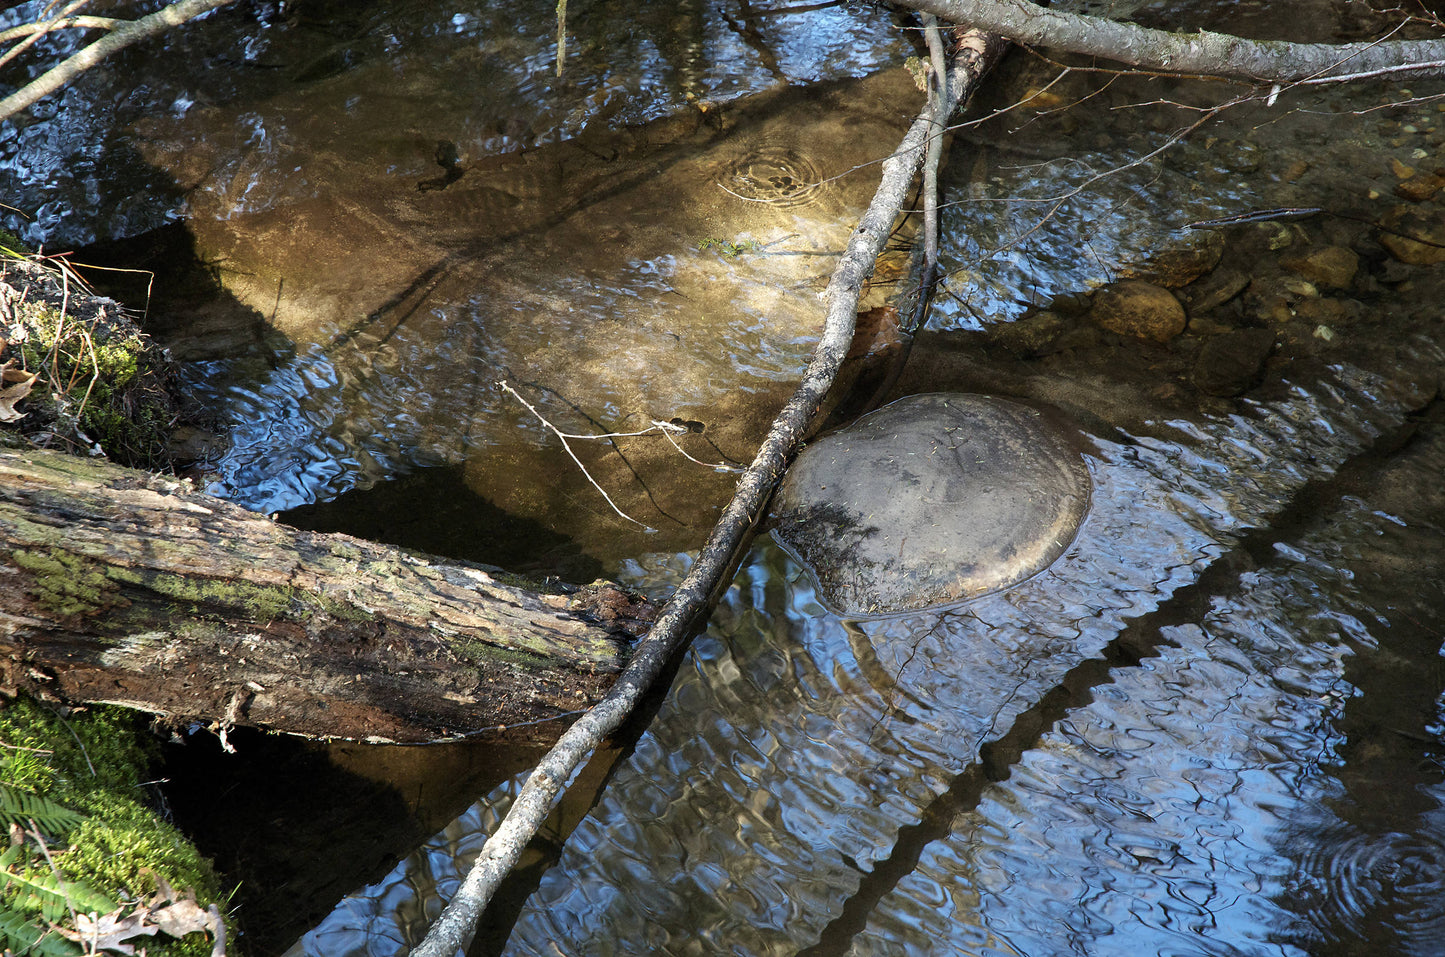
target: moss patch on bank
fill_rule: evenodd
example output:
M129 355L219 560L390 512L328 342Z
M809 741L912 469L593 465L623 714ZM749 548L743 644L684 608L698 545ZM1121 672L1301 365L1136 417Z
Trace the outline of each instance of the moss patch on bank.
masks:
M74 711L63 717L45 706L24 698L0 701L0 805L19 803L25 824L6 814L8 822L25 830L23 851L6 855L0 901L0 944L20 953L24 941L6 938L7 913L43 928L49 922L74 930L69 906L54 901L58 887L71 904L107 899L123 908L121 918L134 915L169 887L183 896L192 892L199 909L225 904L213 866L149 804L144 786L152 760L143 718L125 709L100 707ZM210 955L213 942L205 932L194 931L176 939L163 934L133 939L152 955ZM36 953L82 953L62 937L51 935Z
M113 461L136 467L165 471L172 464L167 441L176 417L165 384L168 368L162 354L114 301L93 295L67 267L14 255L14 250L0 241L0 363L38 375L31 392L14 405L25 417L4 426L41 445L81 452L103 451Z

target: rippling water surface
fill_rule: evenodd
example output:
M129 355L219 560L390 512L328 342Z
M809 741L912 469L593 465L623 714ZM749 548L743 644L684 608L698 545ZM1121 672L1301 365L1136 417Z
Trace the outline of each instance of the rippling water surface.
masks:
M513 954L1193 954L1285 957L1445 953L1445 423L1439 397L1444 338L1433 272L1409 272L1359 236L1268 222L1261 248L1330 241L1364 248L1354 314L1278 324L1291 356L1248 398L1183 403L1171 346L1120 346L1146 368L1089 367L1081 357L1099 336L1058 346L1048 370L1068 398L1095 483L1093 506L1074 543L1054 566L1016 587L956 607L883 620L847 621L827 612L785 553L760 539L640 740L590 767L595 807L565 805L475 950ZM706 230L631 256L639 228L586 234L607 248L591 270L538 269L558 247L475 177L448 193L448 168L654 122L787 82L858 77L894 63L906 49L892 24L860 5L762 12L747 4L618 5L572 1L573 54L562 80L552 72L553 4L310 4L310 15L242 20L241 35L206 28L152 56L185 64L134 94L79 88L0 140L0 188L35 214L26 237L54 243L135 235L207 208L216 224L252 216L283 234L306 216L335 215L333 252L361 221L297 171L326 145L337 116L372 175L412 203L447 196L456 217L428 241L444 246L481 224L519 229L510 265L474 256L398 307L414 324L361 329L332 314L268 355L192 365L199 395L223 406L231 447L217 467L216 489L265 510L305 503L412 471L419 488L350 512L351 529L371 534L430 520L428 547L465 556L491 526L466 524L498 495L553 524L505 525L525 559L565 542L587 487L542 426L501 401L490 381L519 363L576 383L604 369L625 385L584 411L549 393L578 428L629 421L630 343L666 344L662 366L718 360L708 426L740 416L744 399L780 400L812 333L773 326L781 273L742 262L724 270L755 294L710 318L730 347L676 333L675 270L697 250ZM1148 273L1159 250L1218 256L1219 236L1181 227L1253 206L1331 205L1341 211L1391 194L1393 160L1427 162L1441 140L1434 115L1325 117L1365 105L1313 98L1287 119L1257 102L1179 142L1151 87L1113 85L1067 114L1082 73L1046 90L1059 99L959 134L947 214L949 279L932 323L943 331L994 330L1122 276ZM517 791L516 778L489 794L376 884L352 895L292 950L321 957L404 954L419 940ZM826 156L743 135L692 178L746 201L765 199L791 244L770 250L794 300L828 242L786 219L837 197L817 176ZM688 555L628 526L587 498L600 570L662 594L683 575ZM655 496L633 464L605 450L591 457L606 485L664 514L720 498L732 479L712 471ZM175 181L136 160L170 131L203 121L216 139L176 150ZM987 341L968 357L974 373L916 391L1017 385ZM405 257L378 254L323 262L364 295ZM563 342L531 320L555 312L606 329ZM1268 5L1199 3L1190 8L1264 25ZM1022 68L1008 76L999 107L1046 83ZM711 461L747 459L750 446L698 448ZM1110 388L1132 375L1127 403Z
M1405 451L1381 460L1368 450L1375 436L1403 422L1402 399L1377 377L1340 367L1329 382L1207 422L1162 424L1157 436L1094 441L1095 509L1063 561L1020 587L954 609L882 621L844 622L821 608L801 572L776 547L760 545L690 655L661 712L527 904L511 934L506 953L985 954L1334 954L1369 939L1398 953L1439 954L1445 803L1440 736L1445 675L1437 623L1445 600L1445 539L1438 494L1414 495L1445 467L1445 425L1433 421ZM351 901L304 943L308 953L404 953L384 942L405 936L391 896L456 880L461 861L435 851L409 860L385 883ZM478 807L477 830L506 803L511 785Z

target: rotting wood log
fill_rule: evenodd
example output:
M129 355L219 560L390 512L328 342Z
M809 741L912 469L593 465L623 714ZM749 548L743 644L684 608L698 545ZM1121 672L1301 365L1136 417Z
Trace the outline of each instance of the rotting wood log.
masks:
M118 703L185 721L258 726L312 737L404 742L434 741L524 725L511 739L551 740L606 692L628 660L631 640L645 631L651 610L644 600L603 583L565 594L539 594L478 565L432 559L343 535L299 531L200 492L185 482L56 452L0 450L0 692L24 691L71 703Z

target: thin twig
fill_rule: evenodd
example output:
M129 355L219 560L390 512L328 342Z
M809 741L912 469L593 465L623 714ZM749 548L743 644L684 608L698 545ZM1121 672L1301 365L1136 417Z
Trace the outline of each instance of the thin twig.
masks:
M497 385L515 398L559 438L564 449L594 488L599 492L616 514L628 521L648 531L653 531L649 526L633 518L621 510L603 488L591 475L568 443L568 435L559 430L509 385L504 381L498 381ZM591 438L596 436L571 436L575 438Z
M88 4L89 0L74 0L57 18L30 25L36 27L26 39L17 44L0 57L0 67L10 61L37 42L46 34L52 30L58 22Z
M45 859L59 887L64 888L65 882L57 867L35 820L33 818L28 820L30 827L30 834L34 839L41 853ZM79 924L76 912L68 894L61 894L62 898L70 915L71 925L78 928Z
M113 30L130 21L110 17L88 16L67 16L53 21L25 23L0 31L0 43L23 37L31 37L45 34L58 29L96 29ZM10 50L0 59L0 65L12 58ZM19 44L13 51L19 53Z
M678 452L690 461L702 466L721 472L741 473L746 471L742 468L724 463L708 463L695 458L683 449L673 436L675 434L681 434L690 431L684 427L675 425L671 423L653 420L652 425L662 433Z
M502 821L488 838L455 895L414 953L415 957L449 957L468 943L482 912L556 802L565 783L607 735L615 731L685 643L699 617L705 613L717 589L818 412L840 369L852 340L860 292L890 234L932 132L934 109L929 103L904 137L903 145L885 165L878 190L852 235L824 296L827 308L824 330L800 384L777 417L693 565L605 697L568 729L531 773ZM998 39L972 30L960 42L949 89L950 108L992 66L1005 45Z

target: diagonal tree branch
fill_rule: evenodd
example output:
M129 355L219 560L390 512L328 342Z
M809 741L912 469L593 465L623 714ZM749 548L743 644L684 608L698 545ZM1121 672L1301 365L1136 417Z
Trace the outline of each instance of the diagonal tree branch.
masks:
M691 569L606 697L572 726L532 772L503 821L488 840L451 902L413 955L417 957L450 957L468 944L483 909L552 808L566 781L606 736L619 727L674 654L682 648L765 505L830 390L852 341L859 293L888 237L931 139L937 138L936 117L949 115L973 90L1007 45L1001 39L971 30L960 38L941 110L930 101L893 154L883 162L880 187L852 235L824 295L827 306L825 328L801 383L779 415Z
M1268 83L1341 82L1370 78L1445 75L1445 39L1365 42L1332 45L1249 40L1213 32L1173 33L1110 20L1047 9L1027 0L900 0L901 5L1009 38L1017 42L1109 59L1144 68L1178 74L1205 75Z
M154 13L115 27L109 34L79 51L14 93L0 101L0 123L44 97L68 84L81 74L112 54L130 45L170 29L234 1L230 0L180 0Z
M24 37L38 36L62 29L97 29L112 30L126 25L129 21L109 17L87 16L68 16L54 20L25 23L0 31L0 43Z

